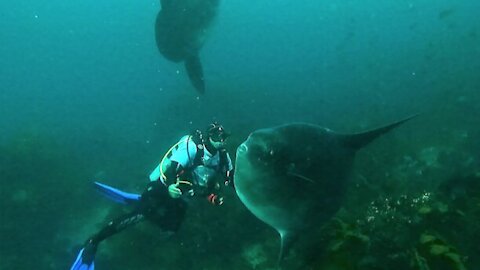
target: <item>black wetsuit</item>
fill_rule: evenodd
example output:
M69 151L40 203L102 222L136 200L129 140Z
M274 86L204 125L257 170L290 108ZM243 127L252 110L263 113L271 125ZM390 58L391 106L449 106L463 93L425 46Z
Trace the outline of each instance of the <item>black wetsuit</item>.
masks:
M127 228L144 220L148 220L164 231L171 232L176 232L180 227L185 217L187 206L187 201L183 198L172 198L169 193L168 189L168 185L175 183L178 178L187 179L192 179L192 172L197 166L202 165L204 151L197 148L197 153L194 158L197 160L191 168L184 168L173 160L164 173L165 178L164 183L160 180L150 181L145 190L141 195L139 201L135 202L134 210L129 213L116 218L112 220L96 234L89 238L85 244L81 259L85 263L90 264L94 259L97 247L105 239ZM193 186L188 188L194 191L195 196L205 197L212 203L218 205L223 203L223 199L219 194L221 184L212 181L205 187L201 187L193 183ZM226 184L231 182L233 187L233 167L229 169L230 160L225 149L217 150L208 143L202 145L208 149L214 154L220 150L220 158L219 169L223 175L223 180ZM181 190L184 195L188 196L189 190Z
M159 181L151 181L142 194L133 211L127 214L118 217L112 220L102 229L96 234L87 240L83 256L83 261L89 263L93 261L99 243L109 237L145 219L153 223L163 230L170 232L176 232L179 228L184 219L187 207L187 202L182 199L175 199L170 196L167 187Z

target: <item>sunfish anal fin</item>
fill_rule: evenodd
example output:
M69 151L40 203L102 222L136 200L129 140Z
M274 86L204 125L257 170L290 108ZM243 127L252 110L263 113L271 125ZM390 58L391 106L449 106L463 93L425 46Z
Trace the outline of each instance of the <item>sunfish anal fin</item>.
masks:
M297 234L291 231L278 231L280 235L281 239L281 247L277 263L277 265L281 265L281 262L288 253L293 243L297 238Z
M198 55L197 55L189 57L185 61L185 68L192 84L195 88L200 94L204 94L205 92L205 84L204 79L203 68Z

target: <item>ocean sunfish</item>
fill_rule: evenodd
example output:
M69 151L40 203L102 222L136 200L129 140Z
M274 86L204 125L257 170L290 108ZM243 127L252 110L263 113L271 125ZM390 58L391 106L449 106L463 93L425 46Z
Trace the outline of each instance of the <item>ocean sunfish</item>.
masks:
M351 173L356 152L376 138L412 118L412 117L369 131L353 134L340 134L316 125L300 123L288 124L272 128L260 129L250 134L247 140L240 145L237 150L235 172L234 176L236 191L243 204L258 218L278 231L281 237L280 261L294 240L305 230L314 226L321 226L333 217L341 205Z
M176 63L183 62L190 80L192 84L198 92L203 94L205 91L205 85L203 69L199 56L199 51L203 46L209 28L216 15L220 0L160 0L161 9L157 15L155 26L155 34L157 47L161 54L167 59Z

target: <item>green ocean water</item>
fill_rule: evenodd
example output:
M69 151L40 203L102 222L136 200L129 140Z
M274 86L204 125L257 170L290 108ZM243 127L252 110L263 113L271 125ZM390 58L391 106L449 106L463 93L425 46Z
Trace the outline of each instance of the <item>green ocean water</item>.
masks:
M206 94L199 96L190 84L182 65L167 61L156 51L153 22L160 7L158 1L54 1L0 1L0 129L0 269L69 269L82 243L110 219L129 210L103 198L93 190L92 181L99 180L130 192L141 192L148 181L148 175L171 145L188 132L217 120L233 133L228 148L233 157L237 146L255 129L291 122L315 123L342 132L355 132L378 126L419 112L418 117L359 152L347 197L336 217L329 223L299 240L285 261L284 269L479 269L480 209L480 23L478 19L479 1L409 1L222 1L201 53L207 88ZM205 203L192 204L180 232L167 240L150 223L140 224L102 243L95 262L97 269L275 269L279 246L278 233L252 216L230 189L224 207L214 208Z

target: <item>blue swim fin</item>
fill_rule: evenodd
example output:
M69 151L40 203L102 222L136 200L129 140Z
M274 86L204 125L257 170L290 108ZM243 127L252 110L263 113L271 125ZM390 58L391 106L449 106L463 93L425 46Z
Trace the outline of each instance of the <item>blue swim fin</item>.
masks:
M94 270L94 262L93 260L94 254L90 256L88 256L86 253L84 256L85 248L82 248L79 253L74 263L70 269L71 270ZM87 262L85 257L92 257L90 262Z
M100 192L105 196L110 199L116 202L124 204L129 204L137 201L140 199L141 195L132 193L128 193L117 189L99 182L94 182L95 186L99 192Z

